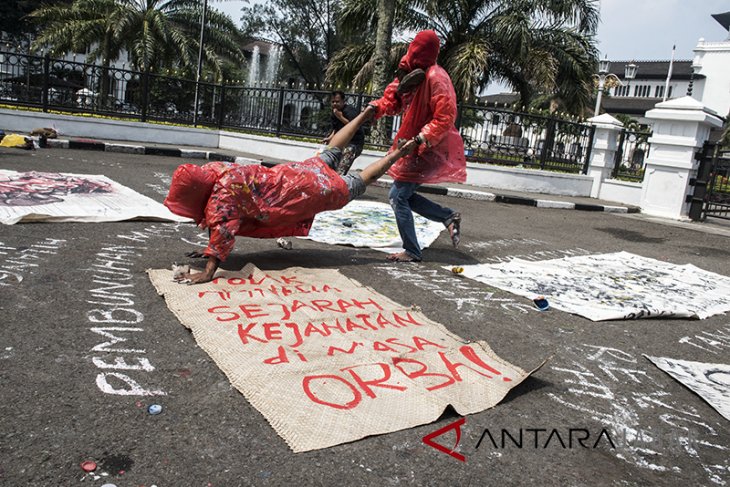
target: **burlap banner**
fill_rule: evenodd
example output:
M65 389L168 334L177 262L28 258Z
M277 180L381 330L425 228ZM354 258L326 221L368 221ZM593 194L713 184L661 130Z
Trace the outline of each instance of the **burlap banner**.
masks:
M214 282L192 286L175 283L170 270L148 270L150 279L178 319L192 331L198 343L227 375L231 382L266 419L295 452L304 452L431 422L437 419L449 403L463 416L492 407L530 374L497 357L485 342L468 343L414 309L402 306L334 270L291 268L280 271L262 271L249 264L238 272L219 271Z

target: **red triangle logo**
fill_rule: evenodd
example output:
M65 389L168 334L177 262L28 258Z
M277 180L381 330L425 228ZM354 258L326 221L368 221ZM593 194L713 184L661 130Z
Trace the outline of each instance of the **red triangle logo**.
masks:
M461 462L466 462L466 457L463 455L455 451L459 444L461 436L461 427L465 422L465 418L463 417L458 420L423 437L423 443L451 456ZM446 433L452 429L455 430L456 436L456 441L453 448L450 449L432 440L433 439Z

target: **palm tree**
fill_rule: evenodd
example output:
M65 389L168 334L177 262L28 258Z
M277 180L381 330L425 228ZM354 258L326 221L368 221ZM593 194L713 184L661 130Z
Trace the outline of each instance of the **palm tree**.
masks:
M197 0L74 0L71 5L54 5L42 7L29 15L43 28L35 42L36 47L48 47L52 55L73 50L78 52L89 49L89 58L101 59L105 67L118 58L123 50L128 51L133 67L147 72L152 65L161 68L172 67L189 69L197 65L201 11L201 3ZM208 9L206 20L206 38L204 48L204 64L220 78L223 63L227 60L242 62L244 58L241 48L244 38L230 17L214 9Z
M581 114L590 104L592 96L591 78L597 59L594 37L598 21L596 0L399 0L396 5L395 24L398 30L415 31L425 29L435 29L443 43L438 62L451 74L458 96L465 101L471 100L481 88L494 81L505 82L521 94L521 104L527 106L533 97L541 93L553 93L568 111ZM348 75L362 84L368 77L373 46L372 41L356 46L349 46L335 57L328 69L329 79L335 82ZM376 0L347 0L343 6L342 21L370 29L377 24ZM392 49L390 69L394 72L398 56Z
M403 28L399 21L404 15L403 10L409 0L343 0L339 21L339 27L344 38L348 40L345 46L334 54L327 67L325 78L327 82L335 86L348 87L373 93L380 93L392 78L401 57L405 54L408 44L404 42L392 42L392 32L394 27Z
M286 64L291 68L291 72L307 84L319 85L323 82L323 73L333 54L340 47L340 36L336 21L338 17L341 0L270 0L266 2L253 2L251 6L243 8L241 20L245 29L259 38L277 43L282 47Z
M377 91L383 90L388 82L388 76L387 69L388 57L391 45L395 10L395 3L391 0L378 0L378 9L379 15L376 35L375 50L373 57L374 72L373 77L373 83Z

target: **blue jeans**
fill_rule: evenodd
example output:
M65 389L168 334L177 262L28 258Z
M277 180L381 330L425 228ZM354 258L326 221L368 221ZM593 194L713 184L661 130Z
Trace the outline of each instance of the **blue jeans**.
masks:
M389 194L389 200L395 214L398 230L403 243L403 247L407 254L419 261L422 257L421 249L418 243L412 211L430 220L445 223L456 213L452 209L441 206L414 192L421 184L415 183L394 181Z

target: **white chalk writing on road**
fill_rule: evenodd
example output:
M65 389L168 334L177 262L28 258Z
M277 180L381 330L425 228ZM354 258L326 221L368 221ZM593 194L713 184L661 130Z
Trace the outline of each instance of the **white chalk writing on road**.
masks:
M0 280L0 286L8 286L12 283L19 283L23 281L24 275L31 273L36 269L51 256L56 254L61 247L67 242L63 239L46 238L28 246L20 246L16 247L8 246L0 242Z
M439 297L441 300L455 304L458 311L467 316L477 317L483 313L485 308L499 307L507 311L513 311L521 313L527 313L534 310L532 306L525 303L520 303L511 298L495 298L494 293L486 289L484 285L455 276L442 269L428 269L420 267L406 268L396 265L381 264L374 267L375 271L384 272L400 282L406 282L421 289L429 291Z
M579 358L563 365L554 363L550 368L563 377L563 382L567 387L566 392L561 394L551 393L547 394L555 401L571 409L584 413L589 417L614 430L613 435L624 438L616 452L617 457L640 467L658 471L680 471L672 456L666 455L668 445L655 441L661 433L649 428L649 421L657 419L676 439L674 446L698 463L705 472L708 480L718 485L725 485L730 469L729 447L721 444L720 433L722 426L714 420L702 418L694 407L676 403L657 380L655 370L647 360L638 361L635 356L616 348L588 345L565 349L588 360L586 365ZM626 392L618 391L622 384L649 387L651 392L635 390Z
M679 343L686 344L713 354L726 353L730 350L730 325L715 331L702 331L698 334L693 336L685 336L679 339Z
M86 312L88 322L92 325L90 331L102 337L104 341L92 347L92 363L100 370L96 378L97 387L104 393L118 395L166 395L163 390L142 385L143 379L148 380L147 374L155 370L143 347L124 344L146 330L142 326L145 315L136 308L134 288L135 274L132 269L136 259L140 258L147 247L143 244L156 237L165 237L177 231L178 224L163 224L148 227L141 231L135 231L119 235L116 242L104 244L100 251L95 254L89 268L85 269L90 275L91 287L88 291L91 298L85 301L94 307Z
M167 173L155 172L154 177L161 181L158 183L147 183L146 185L157 193L164 196L168 194L169 189L172 179L171 175Z
M529 238L513 238L509 239L502 239L483 241L468 242L464 247L470 250L473 249L500 248L513 248L518 245L545 245L548 243L541 240Z

